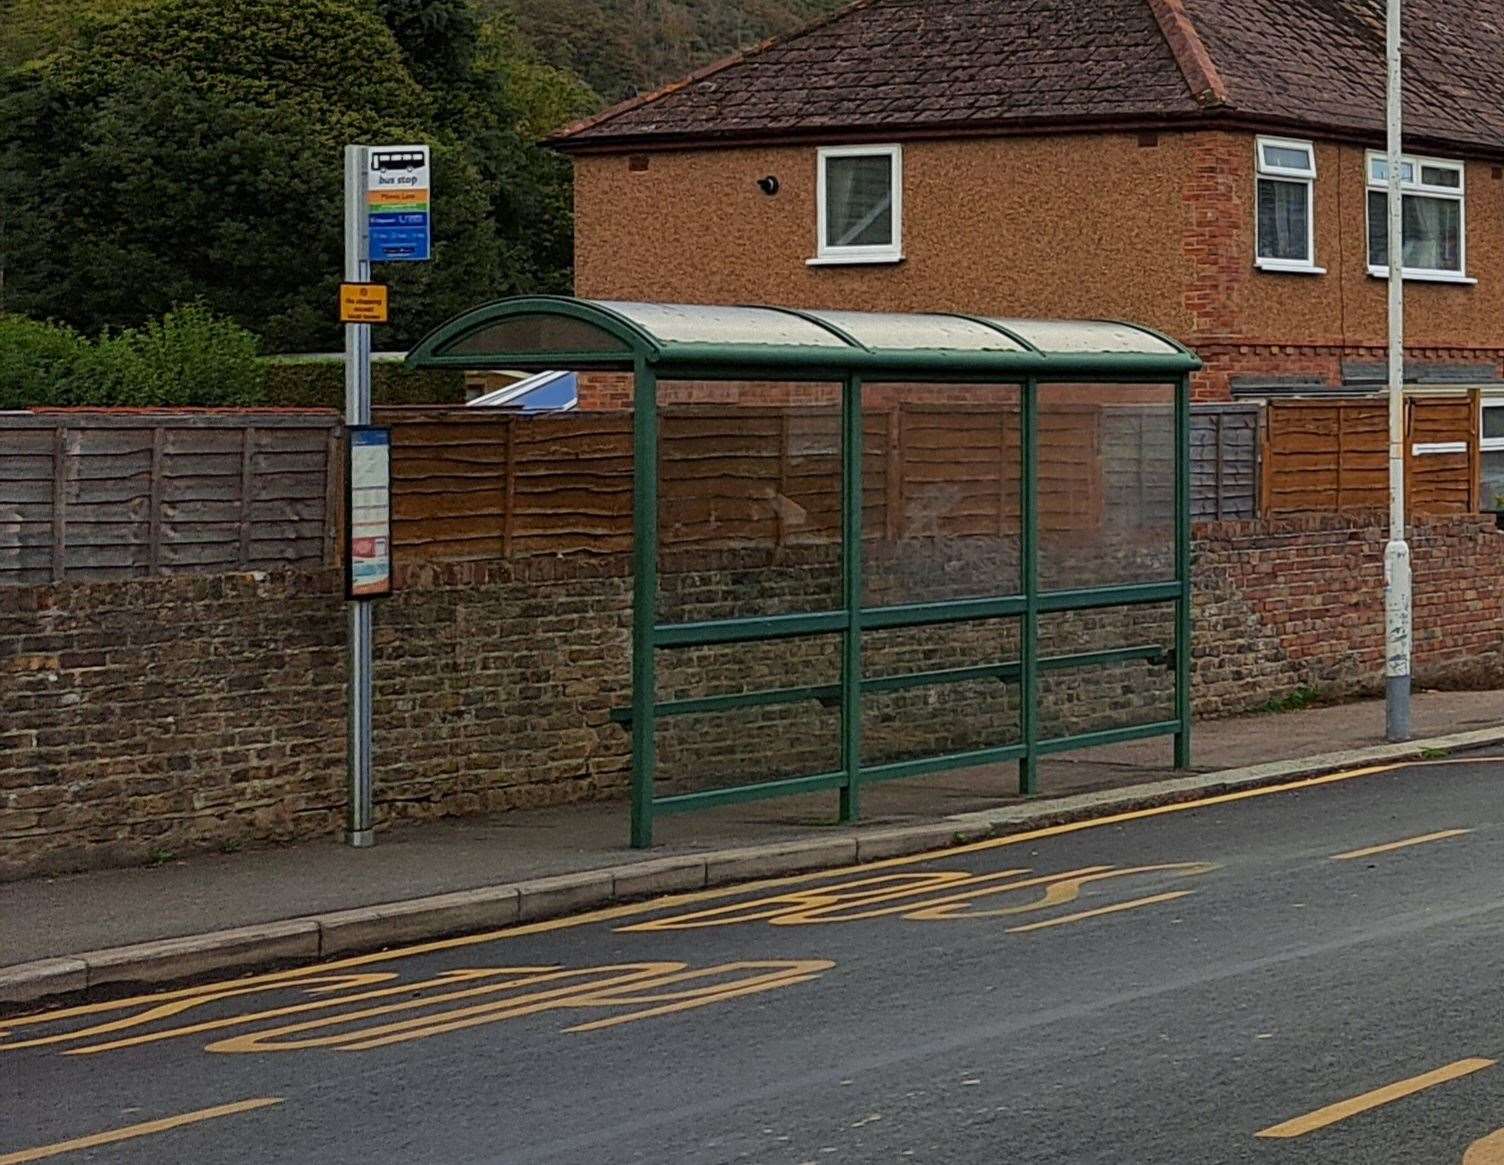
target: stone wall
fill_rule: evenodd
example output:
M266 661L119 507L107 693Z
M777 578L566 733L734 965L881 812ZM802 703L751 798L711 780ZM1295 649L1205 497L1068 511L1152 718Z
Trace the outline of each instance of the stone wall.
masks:
M336 834L344 814L344 606L337 572L168 578L0 589L0 877L147 860L156 853ZM631 587L625 558L610 556L463 563L407 570L376 614L376 780L382 821L469 814L619 796L628 784L628 737L609 712L628 701ZM1378 520L1335 518L1203 527L1198 532L1195 575L1195 708L1203 716L1236 714L1311 685L1338 695L1378 690L1381 664L1383 527ZM1504 535L1483 517L1431 521L1414 532L1418 684L1504 685ZM659 759L665 791L827 769L836 765L835 712L807 704L664 721ZM1016 686L986 680L872 696L863 719L868 763L1016 740ZM806 548L772 562L727 558L665 563L665 607L679 618L818 608L833 598L838 575L829 548ZM830 637L662 655L659 698L835 681L839 641ZM909 543L869 555L870 603L986 593L1017 575L1011 548L999 541ZM1139 662L1101 671L1051 674L1044 683L1046 735L1168 717L1172 693L1165 667ZM874 634L866 642L866 670L880 676L1017 658L1016 624L999 620ZM1169 606L1052 615L1042 625L1042 651L1053 654L1170 640ZM1080 585L1130 578L1161 555L1131 542L1082 548L1059 566Z

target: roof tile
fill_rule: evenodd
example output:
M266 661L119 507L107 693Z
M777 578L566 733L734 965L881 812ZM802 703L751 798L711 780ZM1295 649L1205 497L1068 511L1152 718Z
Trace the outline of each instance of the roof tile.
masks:
M809 132L1094 120L1193 117L1224 114L1331 130L1381 134L1384 122L1384 0L861 0L841 14L650 95L607 111L555 137L566 146ZM1499 150L1504 141L1504 0L1406 0L1406 136Z

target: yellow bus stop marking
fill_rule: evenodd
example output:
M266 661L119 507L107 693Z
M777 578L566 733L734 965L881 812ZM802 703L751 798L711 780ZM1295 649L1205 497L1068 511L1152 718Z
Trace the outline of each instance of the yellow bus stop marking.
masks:
M1494 1066L1496 1061L1471 1057L1437 1069L1322 1108L1262 1130L1255 1136L1267 1139L1286 1139L1299 1137L1362 1113L1453 1080Z
M577 915L416 944L230 981L237 989L262 985L270 989L297 986L302 979L434 953L656 913L661 910L726 899L761 890L808 884L857 872L870 873L1043 840L1087 830L1338 783L1413 767L1486 762L1504 757L1475 757L1420 761L1408 760L1362 767L1298 780L1036 829L947 848L840 868L771 878L733 886L687 892L645 902L606 907ZM93 1002L25 1016L0 1018L0 1038L19 1027L50 1023L62 1019L120 1011L177 1000L195 1000L225 991L226 981L117 1000Z
M205 1121L277 1105L283 1103L283 1097L263 1097L213 1107L137 1124L47 1145L0 1155L0 1165L20 1165L64 1154L164 1132Z
M1473 1143L1466 1152L1461 1165L1504 1165L1504 1128L1493 1133Z
M1472 829L1458 828L1409 838L1334 855L1331 860L1338 861L1359 859L1404 848L1465 835L1471 833Z
M1171 901L1189 896L1192 891L1178 891L1165 893L1101 907L1029 924L1008 928L1008 933L1021 933L1054 927L1142 907Z

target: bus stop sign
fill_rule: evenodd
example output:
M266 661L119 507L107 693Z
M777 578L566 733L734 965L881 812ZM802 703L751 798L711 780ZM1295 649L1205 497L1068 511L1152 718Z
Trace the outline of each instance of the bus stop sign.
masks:
M430 153L428 145L371 146L366 179L370 262L409 261L428 261L430 257Z

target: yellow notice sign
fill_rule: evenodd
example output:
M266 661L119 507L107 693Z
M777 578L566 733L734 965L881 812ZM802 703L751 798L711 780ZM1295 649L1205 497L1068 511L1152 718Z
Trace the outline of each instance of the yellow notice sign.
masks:
M349 323L383 324L388 322L388 287L382 284L345 282L340 284L340 322Z

